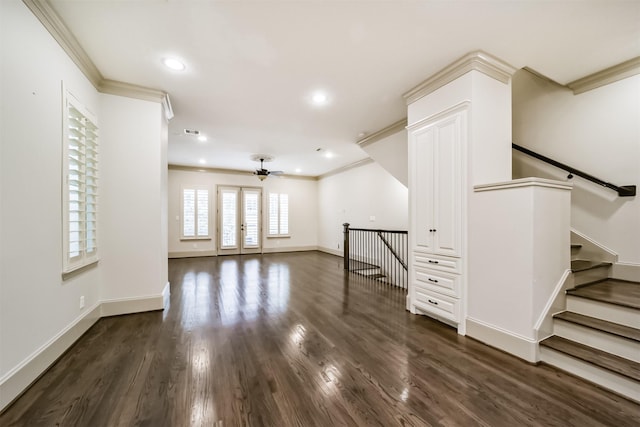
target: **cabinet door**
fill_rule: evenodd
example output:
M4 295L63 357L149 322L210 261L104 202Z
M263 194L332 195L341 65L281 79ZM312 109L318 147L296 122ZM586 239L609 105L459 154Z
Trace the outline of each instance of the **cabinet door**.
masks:
M436 129L432 125L424 128L418 129L411 133L411 146L410 144L412 167L411 165L412 181L411 209L413 241L414 248L428 252L433 252L433 240L434 234L431 230L433 229L433 205L434 197L433 190L434 174L433 161Z
M462 170L461 143L463 120L462 111L435 123L435 142L433 152L434 163L433 168L434 177L433 182L433 220L432 224L433 246L433 253L451 256L460 256L462 223L461 218L461 176Z

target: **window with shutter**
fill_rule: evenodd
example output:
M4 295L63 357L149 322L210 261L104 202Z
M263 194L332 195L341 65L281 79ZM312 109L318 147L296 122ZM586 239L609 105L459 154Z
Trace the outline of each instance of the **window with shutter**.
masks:
M63 234L63 272L68 273L98 261L97 221L98 209L98 134L97 120L94 115L90 112L69 92L63 91Z
M209 229L209 189L193 187L191 188L182 188L182 239L206 239L210 238Z
M269 206L268 211L269 215L268 226L268 235L273 237L276 236L288 236L289 232L288 217L289 219L288 196L289 195L281 193L269 193Z

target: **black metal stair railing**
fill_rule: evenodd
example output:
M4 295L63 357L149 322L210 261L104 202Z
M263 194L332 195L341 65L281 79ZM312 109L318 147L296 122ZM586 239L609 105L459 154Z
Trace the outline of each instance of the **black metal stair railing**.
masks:
M602 186L616 191L620 197L632 197L636 195L636 185L617 186L595 177L579 170L535 152L512 142L512 148L523 153L552 165L569 173L568 178L572 179L574 174Z
M408 250L408 232L401 230L393 230L350 228L348 223L344 223L344 240L343 247L344 269L352 272L396 286L405 290L408 288L408 270L407 266Z

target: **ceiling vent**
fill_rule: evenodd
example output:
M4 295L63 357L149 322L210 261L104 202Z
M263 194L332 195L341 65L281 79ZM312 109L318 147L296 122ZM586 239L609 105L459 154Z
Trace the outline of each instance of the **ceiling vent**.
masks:
M200 133L200 131L196 130L188 129L184 129L184 134L187 135L194 136L198 136Z

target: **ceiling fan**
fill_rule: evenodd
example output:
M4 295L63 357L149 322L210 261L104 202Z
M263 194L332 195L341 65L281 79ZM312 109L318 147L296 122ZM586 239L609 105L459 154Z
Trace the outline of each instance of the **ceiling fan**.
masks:
M257 176L261 181L265 180L268 176L273 175L281 175L285 172L281 171L270 171L264 168L264 162L269 162L273 160L273 156L263 155L254 155L250 158L255 161L260 161L260 168L252 173Z

